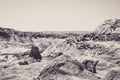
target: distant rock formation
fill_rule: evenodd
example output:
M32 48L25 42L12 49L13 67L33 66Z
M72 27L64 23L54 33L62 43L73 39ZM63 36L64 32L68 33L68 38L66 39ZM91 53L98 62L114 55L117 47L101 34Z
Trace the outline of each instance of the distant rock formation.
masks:
M8 28L4 28L0 27L0 41L8 41L15 42L24 43L28 42L26 43L30 42L28 43L34 42L33 39L44 38L51 38L64 39L70 37L81 35L78 33L66 32L62 33L64 32L27 32L19 31L12 29ZM81 34L83 34L82 31Z
M98 34L105 34L116 33L120 33L120 19L114 19L116 20L109 19L111 20L105 20L104 23L99 26L98 27L94 32L93 30L93 33Z
M33 33L31 32L26 32L18 31L13 29L5 28L1 28L0 26L0 40L3 41L7 41L16 42L23 43L28 42L32 42L32 37Z
M28 56L35 58L36 59L40 59L41 61L42 57L39 51L39 48L36 46L32 46L30 53L30 55Z
M85 34L81 39L81 41L87 41L91 40L96 41L120 41L120 19L114 19L116 20L109 19L111 20L105 20L104 23L98 26L97 29L95 29L92 33L88 34Z

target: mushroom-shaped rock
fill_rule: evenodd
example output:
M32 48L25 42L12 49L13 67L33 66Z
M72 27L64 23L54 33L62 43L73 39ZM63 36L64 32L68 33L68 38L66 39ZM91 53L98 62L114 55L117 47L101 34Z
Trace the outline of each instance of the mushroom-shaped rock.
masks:
M28 56L35 58L36 59L40 59L41 61L42 57L39 51L39 48L36 46L32 46L32 48L30 52L30 55Z

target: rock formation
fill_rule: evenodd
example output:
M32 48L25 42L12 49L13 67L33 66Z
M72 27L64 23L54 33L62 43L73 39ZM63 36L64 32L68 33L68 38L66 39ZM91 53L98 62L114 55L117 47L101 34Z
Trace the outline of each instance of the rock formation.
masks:
M115 69L117 70L113 70L109 71L103 80L120 80L120 69Z
M99 78L92 73L89 72L89 69L88 71L86 70L84 71L85 68L83 66L79 61L73 59L69 56L65 55L63 55L59 57L54 60L48 65L44 68L38 77L38 80L62 80L60 79L69 80L75 80L71 77L73 76L82 77L84 79L90 78L88 79L90 80L98 80ZM95 68L96 63L94 64L88 65L89 66L93 65ZM89 77L87 77L83 76L85 75ZM88 63L90 63L89 61ZM85 65L87 66L87 64Z
M96 29L90 34L86 34L80 39L83 41L87 41L91 40L98 41L120 41L120 19L114 19L116 20L109 19L111 20L105 20L104 23L98 26L97 29Z
M40 59L41 61L42 57L39 51L39 48L36 46L32 46L30 53L30 55L28 56L35 58L36 59Z
M114 19L116 20L109 19L111 20L105 20L104 23L99 26L98 27L93 33L98 34L103 34L116 33L120 33L120 19Z
M96 67L99 61L95 61L97 62L90 60L85 60L85 62L84 60L82 64L85 69L90 71L94 73L96 73Z
M28 65L28 62L26 61L21 61L20 60L19 65Z
M82 70L83 72L83 69L79 62L78 62L74 60L70 60L72 59L68 56L62 55L64 56L61 56L57 58L51 63L44 68L40 74L38 78L38 80L61 80L63 78L65 80L70 79L70 75L78 75Z

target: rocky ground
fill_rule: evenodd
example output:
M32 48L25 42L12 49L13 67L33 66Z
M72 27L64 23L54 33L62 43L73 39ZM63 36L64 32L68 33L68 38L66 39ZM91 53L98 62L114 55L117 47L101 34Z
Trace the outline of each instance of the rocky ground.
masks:
M120 80L120 40L119 36L120 24L120 20L116 19L115 21L109 20L106 21L92 33L81 35L69 33L65 34L62 33L62 35L57 33L57 35L52 33L47 34L41 33L24 32L20 32L10 29L4 29L0 28L0 80Z
M4 42L2 45L0 51L0 80L45 80L90 80L119 80L119 70L118 72L120 65L120 43L118 42L111 41L107 42L95 42L91 41L83 42L69 42L65 40L58 40L57 42L55 41L51 44L46 47L46 49L40 53L42 56L42 60L37 60L32 57L29 57L31 47L26 45L19 45L18 47L14 46L15 47L11 46L14 44L7 45L7 49ZM118 77L114 79L108 78L113 76L114 76L114 75ZM42 50L40 46L39 45L39 50ZM112 71L116 73L111 73ZM96 66L95 64L96 62Z
M27 44L12 43L12 42L9 43L3 42L0 43L1 44L0 47L0 80L27 80L25 79L30 80L32 80L37 77L38 74L39 76L39 73L46 64L47 66L48 59L47 61L46 57L42 57L42 60L40 61L35 61L37 60L31 57L29 57L30 51L32 46ZM42 53L42 51L44 51L47 47L53 43L55 43L61 40L43 39L38 40L40 41L35 41L34 45L36 44L39 48L40 53ZM21 64L19 63L24 63L25 61L29 64ZM38 42L39 44L36 43ZM44 42L44 46L43 44Z

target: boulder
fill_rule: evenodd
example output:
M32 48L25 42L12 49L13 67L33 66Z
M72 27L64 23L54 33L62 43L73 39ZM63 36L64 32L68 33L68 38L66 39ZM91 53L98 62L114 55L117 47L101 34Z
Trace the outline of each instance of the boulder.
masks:
M96 65L97 65L99 61L98 60L96 61L90 60L86 60L82 62L82 64L83 68L87 70L93 72L91 73L96 73Z
M48 55L49 60L50 59L54 59L64 54L61 52L55 52L53 53Z
M49 64L44 68L43 69L39 75L37 79L38 80L77 80L72 78L72 77L76 77L75 76L79 78L79 80L99 80L99 77L98 77L91 72L87 70L84 70L83 66L82 65L78 60L74 59L73 60L70 56L66 55L61 55L63 56L60 56L56 58Z
M28 65L28 62L26 61L21 61L20 60L19 65Z
M32 46L32 48L30 52L30 55L28 56L35 58L36 59L40 59L41 61L42 57L39 51L39 48L36 46Z

